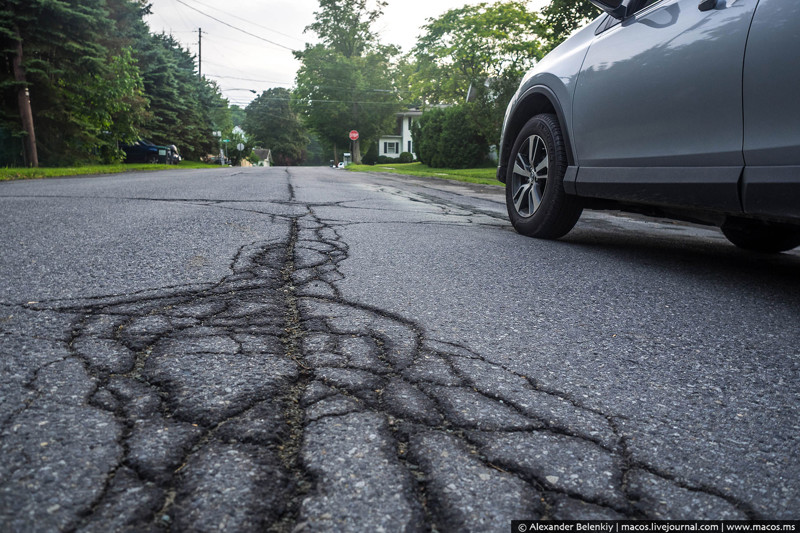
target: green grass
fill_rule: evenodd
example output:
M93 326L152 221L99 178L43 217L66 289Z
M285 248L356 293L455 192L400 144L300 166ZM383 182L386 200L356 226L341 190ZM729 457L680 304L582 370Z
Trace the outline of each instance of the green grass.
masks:
M166 170L178 168L185 169L208 168L220 168L220 166L188 161L181 161L177 166L158 164L132 164L100 165L48 168L16 168L12 167L0 168L0 181L23 179L35 179L70 176L97 174L108 174L135 171L147 171Z
M496 178L496 168L454 169L431 168L421 163L410 163L406 164L360 165L348 165L347 170L359 172L380 172L402 174L423 177L429 177L447 179L479 184L498 186L503 186Z

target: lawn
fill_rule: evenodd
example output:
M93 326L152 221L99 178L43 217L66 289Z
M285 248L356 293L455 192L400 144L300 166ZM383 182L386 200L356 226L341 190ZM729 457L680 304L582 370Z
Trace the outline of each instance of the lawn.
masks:
M405 164L361 165L348 165L347 170L359 172L380 172L401 174L424 177L429 177L447 179L480 184L498 186L503 186L496 178L496 168L454 169L431 168L421 163L409 163Z
M151 171L175 169L214 168L220 168L220 166L188 161L181 161L177 166L158 164L126 164L85 166L50 168L16 168L12 167L0 168L0 181L22 179L35 179L82 175L119 173L133 171Z

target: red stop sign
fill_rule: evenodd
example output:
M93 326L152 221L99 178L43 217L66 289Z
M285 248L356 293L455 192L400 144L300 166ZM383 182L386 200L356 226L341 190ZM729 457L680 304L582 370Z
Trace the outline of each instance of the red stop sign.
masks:
M353 141L354 141L358 140L359 136L359 135L358 131L354 130L351 130L349 134L349 138Z

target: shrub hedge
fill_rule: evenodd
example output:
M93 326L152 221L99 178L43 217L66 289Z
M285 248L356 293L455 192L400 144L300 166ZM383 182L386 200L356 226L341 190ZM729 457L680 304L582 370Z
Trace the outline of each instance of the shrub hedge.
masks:
M466 106L459 105L443 109L434 109L425 113L412 126L412 137L418 160L431 167L440 168L471 168L481 166L487 160L489 149L488 143L476 127Z

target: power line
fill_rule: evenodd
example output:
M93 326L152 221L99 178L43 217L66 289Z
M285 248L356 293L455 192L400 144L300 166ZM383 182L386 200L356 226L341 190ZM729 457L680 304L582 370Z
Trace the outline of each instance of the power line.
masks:
M394 105L392 106L402 105L402 102L397 101L387 102L364 101L342 100L316 99L295 99L291 98L270 97L261 99L263 100L293 101L298 105L313 105L321 103L342 103L347 104L370 105Z
M207 74L207 76L218 78L238 80L239 81L246 81L264 83L272 83L282 85L292 85L292 83L274 81L272 80L265 80L248 78L229 76L220 75L212 74ZM222 66L221 64L217 66Z
M175 0L179 3L201 14L226 26L248 35L250 36L268 43L290 51L294 51L293 48L275 42L228 23L219 19L192 6L181 0Z
M303 40L299 38L281 32L265 26L261 25L250 20L239 17L230 13L224 13L229 17L245 22L252 25L272 32L285 37L295 40L299 42L303 42ZM204 3L198 0L192 0L196 3L205 7L212 9L216 9L215 7Z
M241 81L247 81L261 83L271 83L281 85L287 85L291 87L292 83L250 78L211 74L207 74L208 77L227 79L231 79ZM385 89L361 88L360 91L368 92L387 93L409 93L409 90L395 89ZM340 90L349 90L349 88L343 87L318 85L317 88ZM212 63L217 66L224 67L222 64ZM208 64L212 64L209 61Z
M242 39L238 39L227 36L220 36L213 34L207 34L209 40L212 40L219 44L228 48L235 51L239 49L235 45L241 45L249 47L253 45L252 41L246 41Z

